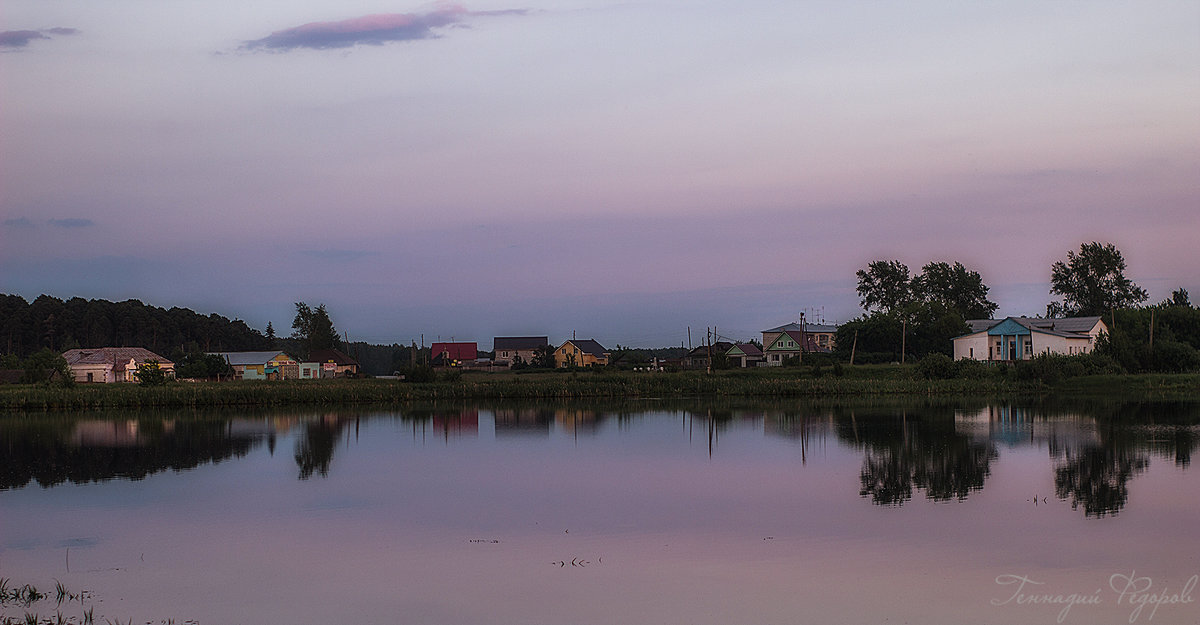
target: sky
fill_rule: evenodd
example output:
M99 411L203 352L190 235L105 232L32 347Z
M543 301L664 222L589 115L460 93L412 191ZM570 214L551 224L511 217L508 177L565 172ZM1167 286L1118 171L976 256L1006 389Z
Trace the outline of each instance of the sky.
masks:
M915 273L929 261L960 262L981 274L1002 316L1045 314L1051 265L1091 240L1116 244L1128 263L1126 274L1159 302L1181 287L1200 297L1200 2L887 2L508 0L424 4L399 1L121 0L93 3L0 0L0 293L129 300L223 315L287 334L298 301L326 305L339 332L373 343L445 340L476 341L486 350L494 336L547 335L556 343L575 335L612 346L665 346L699 342L707 327L740 341L798 317L844 322L861 314L854 273L874 260L899 259Z

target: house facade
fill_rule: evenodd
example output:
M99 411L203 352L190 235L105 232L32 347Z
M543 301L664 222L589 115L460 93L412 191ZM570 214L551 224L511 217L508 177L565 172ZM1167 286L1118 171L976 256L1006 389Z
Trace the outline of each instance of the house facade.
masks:
M137 382L134 374L139 366L151 361L157 362L168 378L174 377L174 363L165 358L146 349L137 347L108 347L92 349L72 349L62 354L71 370L76 382L112 383L117 382Z
M431 345L431 364L436 367L459 367L474 364L478 357L477 342L436 342Z
M764 361L764 355L762 350L756 345L752 343L741 343L733 345L726 353L726 356L732 366L743 368L758 366L759 363Z
M803 332L806 336L813 336L811 344L823 351L832 351L836 346L836 339L837 325L806 323L790 323L785 325L762 331L762 345L766 348L774 342L781 335L786 332Z
M549 344L546 335L536 337L494 337L493 347L494 351L493 359L496 365L510 367L516 358L527 364L533 361L539 350L546 348Z
M967 322L971 331L967 334L953 339L954 358L987 361L1007 361L1028 360L1039 354L1054 354L1071 355L1091 352L1095 347L1095 343L1101 334L1107 333L1107 327L1099 316L1054 319L1011 317L1000 320L972 320Z
M273 380L302 379L301 362L283 352L275 351L254 351L252 352L215 352L211 353L224 358L234 372L234 378L241 380ZM312 370L311 363L307 369Z
M555 350L554 356L556 367L560 368L572 366L586 367L591 366L604 366L608 364L610 354L603 346L593 339L577 340L573 339L565 342Z
M307 362L301 364L300 379L307 379L314 377L351 377L357 375L360 370L360 365L355 359L337 349L321 349L312 351Z
M827 352L831 350L819 346L817 336L798 330L787 330L781 333L776 334L770 343L764 343L764 361L766 366L782 366L788 358L802 357L802 353Z

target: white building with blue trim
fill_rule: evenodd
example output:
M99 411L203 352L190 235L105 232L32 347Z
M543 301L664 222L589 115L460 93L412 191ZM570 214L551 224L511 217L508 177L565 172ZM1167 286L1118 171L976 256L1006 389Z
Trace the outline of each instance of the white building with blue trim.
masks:
M1052 319L1010 317L1000 320L972 320L967 322L971 332L953 339L954 359L971 359L985 361L1005 361L1028 360L1039 354L1054 354L1071 355L1091 352L1101 334L1107 333L1107 327L1099 316Z

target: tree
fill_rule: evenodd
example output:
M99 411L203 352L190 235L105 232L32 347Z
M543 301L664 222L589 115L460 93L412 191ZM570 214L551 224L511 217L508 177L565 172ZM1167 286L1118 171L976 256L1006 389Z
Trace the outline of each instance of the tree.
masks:
M952 311L956 312L964 319L990 319L999 306L987 298L989 289L984 283L978 272L967 270L961 263L931 262L922 269L922 273L912 279L911 288L914 297L920 301L930 304L939 304Z
M166 374L157 361L153 360L149 360L137 366L134 376L141 386L160 386L166 384Z
M310 353L315 350L335 348L339 342L336 331L323 303L313 308L302 302L296 302L296 315L292 323L293 333L291 337L302 341L306 350Z
M1048 314L1055 317L1100 315L1110 310L1129 307L1144 302L1148 297L1148 293L1124 276L1126 264L1119 250L1112 244L1092 243L1081 244L1079 253L1068 252L1066 262L1060 261L1053 264L1051 270L1051 295L1062 295L1062 302L1052 302L1048 307Z
M1188 291L1184 287L1172 292L1172 298L1165 301L1163 305L1170 306L1176 306L1190 308L1191 304Z
M265 335L267 339L273 343L277 337L276 336L273 324L269 321L267 326Z
M866 270L859 270L856 274L858 278L857 291L861 298L861 304L864 310L889 313L912 300L912 292L908 267L898 260L888 261L872 261Z
M74 385L74 377L64 357L51 349L45 348L29 356L23 363L24 371L21 382L26 383L40 383L52 381L57 373L57 380L61 385L69 387Z

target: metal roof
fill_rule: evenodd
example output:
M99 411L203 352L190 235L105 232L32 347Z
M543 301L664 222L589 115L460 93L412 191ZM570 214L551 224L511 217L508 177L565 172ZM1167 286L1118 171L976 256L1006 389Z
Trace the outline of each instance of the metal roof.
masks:
M157 361L161 364L174 364L167 359L144 348L138 347L106 347L91 349L73 349L63 353L64 358L69 366L78 365L101 364L114 364L118 362L127 363L131 360L141 363L151 360Z
M251 366L264 365L273 360L278 360L280 356L290 360L296 360L289 355L280 351L250 351L246 352L210 352L209 355L216 355L220 356L224 359L232 366Z
M512 351L525 350L534 350L548 345L548 336L537 336L535 337L494 337L494 350L508 350Z

